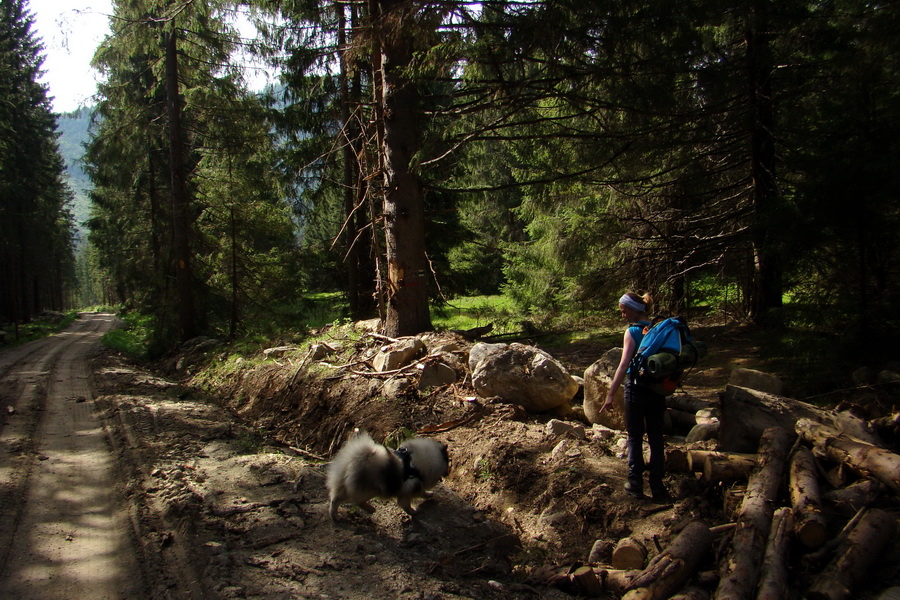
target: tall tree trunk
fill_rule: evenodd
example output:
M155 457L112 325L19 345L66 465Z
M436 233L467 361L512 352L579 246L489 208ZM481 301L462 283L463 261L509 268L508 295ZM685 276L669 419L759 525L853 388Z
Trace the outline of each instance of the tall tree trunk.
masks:
M340 92L341 100L341 118L343 126L343 176L345 217L343 243L348 279L348 298L351 318L362 319L369 313L373 305L373 290L366 283L367 237L365 233L364 204L366 199L364 178L360 176L361 133L353 116L353 107L360 105L360 84L359 69L352 69L346 50L348 46L347 31L356 27L355 7L350 5L351 19L348 29L344 5L338 1L336 8L338 19L338 45L341 50Z
M431 329L427 284L427 262L425 253L424 192L420 179L411 167L411 162L418 149L418 93L414 82L410 81L405 71L411 61L414 48L414 8L402 0L380 0L377 4L380 12L374 16L383 23L380 35L382 76L381 101L384 117L383 165L384 173L384 209L387 273L385 334L392 337L412 335Z
M229 207L230 211L231 265L231 307L230 316L229 339L235 339L240 318L239 311L238 292L239 288L238 279L237 256L237 230L234 204ZM229 172L231 167L229 163Z
M751 227L754 264L754 279L751 304L751 317L761 324L772 317L771 310L782 307L782 260L779 249L781 242L777 235L776 218L785 218L777 213L779 196L775 174L774 102L771 78L774 71L769 40L770 36L766 0L755 0L750 3L746 36L746 46L751 114L751 179L754 216L755 221Z
M183 342L196 335L191 269L189 198L187 188L185 160L181 121L181 109L178 76L177 37L175 28L166 37L166 84L170 153L173 215L173 242L175 257L175 264L179 337Z

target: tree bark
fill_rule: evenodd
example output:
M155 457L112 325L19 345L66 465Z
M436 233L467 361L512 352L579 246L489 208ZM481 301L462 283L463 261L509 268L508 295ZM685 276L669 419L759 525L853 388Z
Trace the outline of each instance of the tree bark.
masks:
M888 512L878 509L871 509L862 517L848 534L845 542L835 558L817 580L807 594L808 600L849 600L854 597L853 590L866 576L871 566L876 562L893 538L896 526L896 518Z
M791 532L793 525L793 515L790 508L783 507L775 511L773 518L762 566L762 575L755 600L785 600L789 597L788 592L789 588L788 559L788 550Z
M712 453L704 456L702 467L703 481L707 483L726 483L747 480L757 465L757 459L756 455Z
M886 489L882 483L872 478L865 478L844 487L830 491L824 494L824 499L838 512L845 515L852 515L865 506L871 506Z
M815 549L821 547L826 540L827 530L826 522L822 509L822 502L815 461L811 451L803 446L798 446L791 460L789 485L791 500L795 518L795 533L802 544L809 549Z
M668 408L666 414L674 432L689 432L697 423L696 413L689 412L673 408Z
M361 90L361 64L352 64L348 51L348 33L359 29L357 6L335 2L335 9L338 19L338 45L341 50L341 68L339 81L341 100L341 118L343 125L343 174L345 219L343 233L344 260L347 270L348 299L351 319L360 320L370 316L374 308L374 282L373 269L370 261L372 248L367 210L368 194L368 180L363 172L364 156L362 128L351 107L362 105ZM349 23L346 13L348 9L350 13Z
M194 312L193 288L191 272L190 228L189 203L181 119L181 108L178 75L177 36L174 27L166 36L166 91L169 137L173 231L176 288L178 296L177 304L179 337L181 341L186 341L196 336L196 324Z
M691 472L702 473L704 469L704 463L710 458L724 460L732 459L739 460L747 460L752 462L754 466L757 464L758 458L757 454L725 452L717 450L697 449L689 449L687 452L687 460L689 468Z
M709 593L704 589L697 587L686 587L678 593L670 597L669 600L709 600Z
M718 438L721 425L719 421L713 422L699 423L692 428L685 438L685 442L689 443L705 441Z
M697 398L686 394L674 394L666 397L666 407L692 413L696 413L701 410L717 408L719 404Z
M807 403L746 388L728 385L721 399L719 438L721 450L735 452L754 452L759 442L760 435L768 427L783 427L792 437L795 431L794 424L798 419L807 418L847 433L858 439L877 444L877 438L871 431L867 422L852 415L819 408Z
M748 600L753 597L759 577L760 567L771 524L773 510L783 476L790 444L788 433L780 427L771 427L763 432L758 451L759 456L758 469L750 478L745 496L737 518L738 525L725 558L720 565L721 578L714 597L723 600Z
M597 571L603 582L604 590L620 595L624 594L630 587L635 578L641 574L641 570L609 570L601 569Z
M384 118L383 162L384 178L384 209L387 272L385 335L392 337L414 335L431 329L428 296L428 269L425 244L424 191L413 164L419 145L418 107L419 99L415 82L410 80L407 73L415 48L415 16L409 4L398 0L379 0L377 4L382 27L379 39L382 51L382 73L381 100Z
M751 291L751 318L758 323L767 325L779 323L773 310L781 307L783 290L781 248L784 242L779 236L778 220L783 218L780 203L781 196L776 181L775 125L774 100L772 90L772 75L774 68L770 46L771 35L766 2L750 1L745 41L751 126L750 131L750 154L751 198L753 206L753 221L750 228L754 260L754 285Z
M604 590L603 582L591 566L582 566L575 569L569 576L570 581L575 584L582 595L589 597L596 597L601 595Z
M631 590L623 596L623 600L666 600L676 591L693 575L704 556L712 549L713 536L708 527L700 521L693 521L685 527L666 549L653 558L647 566L631 583Z
M796 424L796 432L808 442L814 445L813 452L841 464L845 464L861 475L874 477L889 487L896 493L900 492L900 456L880 447L853 439L833 429L817 423L809 419L800 419Z

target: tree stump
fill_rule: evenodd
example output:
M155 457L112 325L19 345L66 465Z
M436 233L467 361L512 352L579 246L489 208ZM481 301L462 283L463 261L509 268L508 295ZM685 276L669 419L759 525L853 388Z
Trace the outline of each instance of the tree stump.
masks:
M630 570L640 570L644 568L647 555L647 548L639 541L631 537L627 537L620 540L615 547L612 554L612 565L615 569Z

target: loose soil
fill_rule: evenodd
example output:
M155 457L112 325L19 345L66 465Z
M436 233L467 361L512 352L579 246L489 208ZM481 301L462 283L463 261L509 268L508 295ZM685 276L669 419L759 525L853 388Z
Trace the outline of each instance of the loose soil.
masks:
M388 376L373 374L365 363L384 341L342 329L323 330L318 337L337 352L316 362L305 348L260 362L230 358L221 350L190 350L153 369L99 349L99 334L114 323L111 315L83 315L66 334L0 354L0 397L5 408L0 443L0 501L4 507L0 522L0 598L252 599L444 599L571 598L569 591L545 583L551 568L584 561L597 539L607 560L613 544L625 535L641 539L653 554L690 520L703 519L711 525L726 522L721 487L705 487L687 474L671 473L666 478L674 500L666 504L633 499L623 491L625 465L618 442L556 438L545 431L551 415L529 414L517 406L476 397L468 382L418 391L416 369ZM327 461L355 428L392 444L416 432L448 443L452 472L412 518L390 501L377 501L374 515L345 505L336 524L328 516L324 478ZM686 385L692 395L714 400L734 366L762 367L750 337L739 328L710 328L698 332L715 349ZM609 347L583 343L549 351L578 376ZM879 589L899 582L895 559L879 572ZM197 375L212 361L226 366L221 376ZM456 342L465 351L466 341L446 333L427 343ZM58 416L75 423L70 430L53 425ZM84 439L87 447L56 447Z

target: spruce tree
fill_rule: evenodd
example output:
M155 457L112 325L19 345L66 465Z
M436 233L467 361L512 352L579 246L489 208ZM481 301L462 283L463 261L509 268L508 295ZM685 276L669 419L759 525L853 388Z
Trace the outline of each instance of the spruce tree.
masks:
M33 28L34 22L26 0L11 0L0 3L0 320L26 321L44 309L62 310L70 305L69 293L74 278L73 237L73 221L70 211L71 191L64 182L64 166L57 143L56 122L44 85L38 82L43 61L42 46Z

